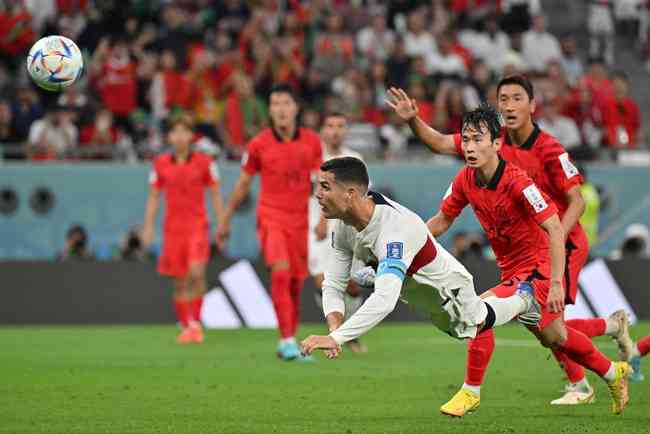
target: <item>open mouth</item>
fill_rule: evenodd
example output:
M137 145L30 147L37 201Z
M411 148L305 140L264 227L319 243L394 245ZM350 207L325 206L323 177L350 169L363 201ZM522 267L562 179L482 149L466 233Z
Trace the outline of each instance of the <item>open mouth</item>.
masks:
M466 158L466 161L472 163L476 162L477 160L477 158L472 156L470 156Z
M517 119L517 117L513 115L509 115L505 116L506 123L511 123L516 121Z

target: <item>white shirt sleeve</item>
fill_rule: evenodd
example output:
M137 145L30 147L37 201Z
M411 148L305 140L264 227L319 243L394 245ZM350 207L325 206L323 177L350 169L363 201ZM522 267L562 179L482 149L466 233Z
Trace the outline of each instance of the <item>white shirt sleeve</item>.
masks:
M346 290L350 277L350 272L353 256L352 249L344 239L344 229L339 221L331 233L331 238L325 265L324 279L322 289L322 299L324 315L326 316L332 312L338 312L345 314L344 294Z
M373 250L379 262L375 284L375 290L359 309L338 329L329 334L339 345L362 335L368 331L384 319L389 313L393 311L398 301L407 271L413 259L426 240L426 234L417 232L417 227L405 230L388 228L380 234Z

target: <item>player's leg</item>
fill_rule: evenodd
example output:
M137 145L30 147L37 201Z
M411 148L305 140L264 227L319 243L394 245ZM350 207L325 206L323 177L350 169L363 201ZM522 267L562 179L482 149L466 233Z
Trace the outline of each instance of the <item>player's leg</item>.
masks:
M634 382L639 382L644 380L644 375L640 371L641 358L642 358L650 352L650 335L639 340L633 347L632 353L628 360L634 372L630 376L630 380Z
M188 275L188 295L191 315L189 327L192 331L192 341L198 343L203 343L204 336L201 324L201 311L203 302L203 298L206 290L206 264L202 262L194 262L190 264Z

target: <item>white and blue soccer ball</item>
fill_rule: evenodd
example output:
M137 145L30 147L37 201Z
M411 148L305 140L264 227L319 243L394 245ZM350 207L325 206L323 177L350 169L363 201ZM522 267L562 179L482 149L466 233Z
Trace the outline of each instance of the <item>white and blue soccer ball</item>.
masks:
M71 85L81 76L83 69L83 56L77 45L71 40L62 36L47 36L37 41L31 48L27 58L27 69L32 80L40 87L49 91L59 91Z

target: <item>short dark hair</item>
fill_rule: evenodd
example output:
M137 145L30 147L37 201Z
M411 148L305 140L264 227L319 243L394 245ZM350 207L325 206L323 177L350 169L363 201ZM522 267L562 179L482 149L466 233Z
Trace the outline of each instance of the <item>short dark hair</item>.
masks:
M290 85L286 83L279 83L272 86L269 92L268 97L269 103L271 96L275 93L284 93L289 94L296 104L300 105L300 100L298 95L295 89Z
M332 173L337 181L343 183L352 183L368 189L369 183L369 177L366 166L360 159L353 157L342 157L331 159L325 162L320 166L320 170L324 172L328 172Z
M464 114L462 120L461 133L468 127L474 128L478 131L483 132L484 127L487 127L489 133L492 141L496 140L499 137L501 129L500 116L496 109L487 103L483 103L475 109Z
M497 96L500 92L501 87L508 85L517 85L522 87L526 92L530 100L534 100L534 90L532 82L524 75L513 75L504 78L498 83L497 88Z
M611 76L614 80L614 78L619 78L626 82L629 82L628 75L625 71L619 69L612 72Z
M179 113L170 117L168 121L168 132L173 130L177 126L183 126L192 132L194 129L194 119L190 114L186 113Z
M343 118L347 120L347 117L343 112L339 111L329 111L325 113L323 117L323 121L331 117L338 117Z

